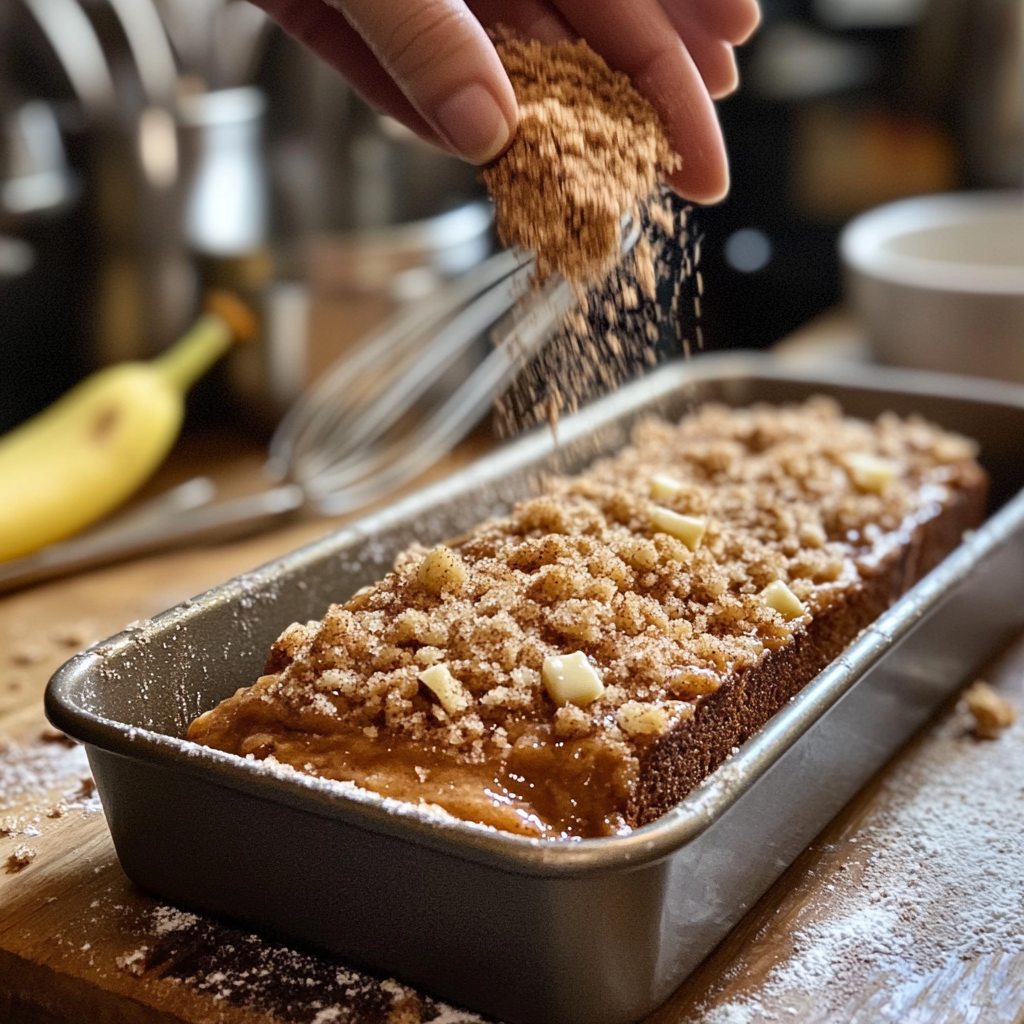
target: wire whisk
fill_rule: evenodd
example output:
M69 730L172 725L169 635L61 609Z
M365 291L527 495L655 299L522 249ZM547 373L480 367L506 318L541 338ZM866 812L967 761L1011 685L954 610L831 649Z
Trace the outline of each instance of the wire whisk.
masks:
M300 510L328 516L354 512L385 497L420 474L465 437L531 357L550 339L574 301L573 287L557 275L538 287L533 282L534 262L530 255L503 251L370 334L354 353L338 362L285 416L272 438L265 473L274 486L246 497L216 501L209 481L190 481L92 532L0 566L0 591L175 544L237 535L259 529ZM477 345L490 339L494 346L449 395L438 400L440 381ZM636 243L636 231L625 236L623 247Z

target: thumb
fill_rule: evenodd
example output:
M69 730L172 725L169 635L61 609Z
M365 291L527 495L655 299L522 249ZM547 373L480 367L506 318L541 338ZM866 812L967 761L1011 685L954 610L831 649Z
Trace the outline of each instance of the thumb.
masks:
M458 155L474 163L485 163L499 155L512 138L518 116L514 92L489 37L462 0L331 0L366 42L386 72L392 77L416 109Z

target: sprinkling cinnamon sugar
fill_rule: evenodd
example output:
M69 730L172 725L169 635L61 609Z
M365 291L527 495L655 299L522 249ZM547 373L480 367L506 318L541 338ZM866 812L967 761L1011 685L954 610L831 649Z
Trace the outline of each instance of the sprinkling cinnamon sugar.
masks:
M686 213L660 178L680 165L654 109L622 73L612 70L584 41L547 45L499 33L495 45L512 82L520 108L519 129L511 147L482 174L496 204L498 233L504 244L535 251L537 283L558 272L572 284L577 303L552 330L550 338L495 405L497 432L510 435L546 420L554 427L561 415L654 366L683 340L678 324L679 294L695 263L687 253ZM671 296L659 290L659 282L672 283ZM670 337L661 329L669 319L675 335Z
M483 171L483 179L495 200L499 236L504 244L536 251L537 274L540 281L556 271L574 283L589 283L603 278L619 259L620 221L654 190L659 171L672 171L681 161L672 150L654 108L633 87L626 75L612 70L583 40L549 45L505 36L499 37L495 44L514 88L520 111L518 131L510 149Z
M608 273L602 283L576 293L578 302L510 387L495 403L495 426L500 435L512 435L546 420L555 423L562 414L575 411L585 402L610 391L686 346L681 324L689 311L678 299L690 282L695 266L690 248L685 204L663 184L638 208L636 223L640 236L635 246Z

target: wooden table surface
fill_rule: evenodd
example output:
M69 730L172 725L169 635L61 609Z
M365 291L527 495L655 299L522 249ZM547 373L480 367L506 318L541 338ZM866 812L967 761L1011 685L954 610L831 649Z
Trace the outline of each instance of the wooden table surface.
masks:
M316 1024L477 1020L388 979L377 979L224 925L176 911L134 889L119 867L81 748L67 745L46 726L42 693L50 673L76 650L321 534L330 523L297 523L265 535L214 547L164 554L54 582L0 598L0 1022ZM966 732L961 710L951 707L858 796L652 1020L652 1024L751 1024L756 1021L1024 1021L1024 943L1005 922L1024 879L1024 777L984 800L973 799L971 786L1024 763L1024 727L1020 723L986 744ZM970 830L957 832L956 859L970 885L947 885L935 907L919 906L897 927L880 912L895 903L877 873L888 870L894 890L917 885L928 872L954 871L940 841L926 860L901 858L892 837L912 837L921 820L914 798L941 774L944 796L972 808ZM254 476L259 457L254 450L202 446L180 449L161 476L166 483L202 465L237 489ZM1024 638L986 674L1023 711ZM993 942L978 941L978 907L993 908ZM472 445L435 471L442 474L473 453ZM1024 905L1017 918L1024 933Z

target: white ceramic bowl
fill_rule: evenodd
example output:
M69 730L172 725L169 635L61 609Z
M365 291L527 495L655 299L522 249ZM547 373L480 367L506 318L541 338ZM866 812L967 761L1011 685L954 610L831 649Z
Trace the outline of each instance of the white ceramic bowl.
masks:
M845 269L848 302L868 335L875 357L884 363L1024 381L1024 192L979 192L934 195L900 201L865 213L851 222L841 235L840 250Z

